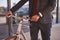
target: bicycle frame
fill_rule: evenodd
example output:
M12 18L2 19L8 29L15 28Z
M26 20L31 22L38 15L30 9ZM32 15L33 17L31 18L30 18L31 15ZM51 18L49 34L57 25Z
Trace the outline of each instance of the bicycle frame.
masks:
M20 32L24 38L24 40L26 40L24 33L22 30L22 25L23 19L24 19L26 18L22 18L18 17L17 19L17 17L12 15L12 16L9 17L14 17L15 19L20 20L18 27L16 34L14 34L11 36L5 39L6 40L14 39L15 40L22 40L20 36Z

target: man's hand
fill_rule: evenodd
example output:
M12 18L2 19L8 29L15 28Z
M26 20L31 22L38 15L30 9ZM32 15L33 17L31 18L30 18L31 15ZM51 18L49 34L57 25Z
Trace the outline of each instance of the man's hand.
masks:
M39 16L38 15L34 15L33 17L32 15L31 21L37 22L39 18Z
M7 16L11 15L12 12L9 10L10 11L6 12L5 16Z

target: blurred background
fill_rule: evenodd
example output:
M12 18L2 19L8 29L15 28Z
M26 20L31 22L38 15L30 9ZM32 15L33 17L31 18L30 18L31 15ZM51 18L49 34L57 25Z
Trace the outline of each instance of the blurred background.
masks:
M16 11L18 14L20 16L28 14L29 8L29 2L28 2L24 4L25 5L20 8L20 9ZM8 8L7 7L8 3L7 5L7 0L0 0L0 15L4 15ZM11 5L10 8L11 8L19 2L21 0L9 0L11 1L9 5Z

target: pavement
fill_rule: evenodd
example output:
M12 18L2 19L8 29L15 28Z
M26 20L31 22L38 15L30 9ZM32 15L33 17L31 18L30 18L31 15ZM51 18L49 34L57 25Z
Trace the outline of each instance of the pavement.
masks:
M9 36L8 33L8 25L6 23L6 17L0 17L0 40L7 38ZM51 31L51 40L60 40L60 23L58 24L54 23L56 24L53 23ZM30 40L30 32L29 27L24 28L23 26L23 30L25 33L26 39L29 40ZM38 38L41 40L42 40L40 30L38 35L40 36ZM15 32L14 30L15 33L17 29L17 25L14 25Z

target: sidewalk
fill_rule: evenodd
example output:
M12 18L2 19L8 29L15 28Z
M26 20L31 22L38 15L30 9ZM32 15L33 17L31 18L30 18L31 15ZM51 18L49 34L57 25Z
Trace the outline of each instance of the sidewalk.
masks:
M60 40L60 24L55 24L52 26L51 35L51 40Z
M4 39L4 38L8 37L8 25L4 24L6 22L5 19L6 18L0 17L1 21L0 22L0 40ZM51 36L51 40L60 40L60 24L54 24L52 25ZM30 40L30 33L29 28L25 28L22 30L24 30L26 37L27 40ZM41 35L39 31L39 39L41 39ZM16 32L17 28L16 30L16 26L14 26L15 32ZM3 19L2 20L2 18L3 18ZM1 25L1 23L2 23L2 24Z

